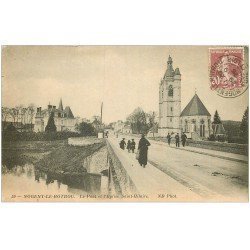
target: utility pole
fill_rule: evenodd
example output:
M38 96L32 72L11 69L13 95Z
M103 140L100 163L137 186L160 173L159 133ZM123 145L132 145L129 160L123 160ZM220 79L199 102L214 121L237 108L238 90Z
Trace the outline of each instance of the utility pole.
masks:
M102 121L103 109L103 103L102 101L101 108L101 123L102 125Z

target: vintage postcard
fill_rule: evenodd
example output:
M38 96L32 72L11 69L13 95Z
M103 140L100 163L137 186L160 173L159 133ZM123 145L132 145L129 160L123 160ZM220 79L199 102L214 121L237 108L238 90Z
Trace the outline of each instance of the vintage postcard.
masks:
M165 202L249 202L248 165L248 73L249 62L248 47L240 45L230 46L216 46L2 46L2 70L1 74L2 90L2 163L1 169L2 191L2 201L9 202L146 202L152 201Z

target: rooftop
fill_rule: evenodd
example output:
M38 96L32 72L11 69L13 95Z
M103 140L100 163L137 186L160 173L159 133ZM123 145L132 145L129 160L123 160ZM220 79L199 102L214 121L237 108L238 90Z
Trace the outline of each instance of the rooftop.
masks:
M183 110L181 113L181 116L198 116L196 115L203 116L211 116L211 115L206 108L196 93L193 98L191 100Z

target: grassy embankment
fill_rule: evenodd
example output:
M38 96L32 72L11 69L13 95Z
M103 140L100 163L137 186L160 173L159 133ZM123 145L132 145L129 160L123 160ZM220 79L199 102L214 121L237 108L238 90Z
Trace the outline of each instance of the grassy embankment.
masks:
M55 141L29 141L7 142L3 142L2 147L2 162L9 167L16 165L23 165L27 163L34 164L37 169L47 172L64 173L78 173L86 171L83 167L83 162L86 157L92 154L97 151L105 145L105 141L101 141L90 145L82 146L72 146L67 144L67 140L57 140Z

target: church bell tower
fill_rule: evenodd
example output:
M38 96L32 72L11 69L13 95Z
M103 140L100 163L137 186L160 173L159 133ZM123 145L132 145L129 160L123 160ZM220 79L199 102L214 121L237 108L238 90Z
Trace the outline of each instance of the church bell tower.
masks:
M168 133L173 134L180 133L181 129L180 123L181 105L181 76L179 68L173 69L173 59L169 56L167 63L167 69L164 76L161 81L159 85L159 128L158 132L160 136L165 137Z

